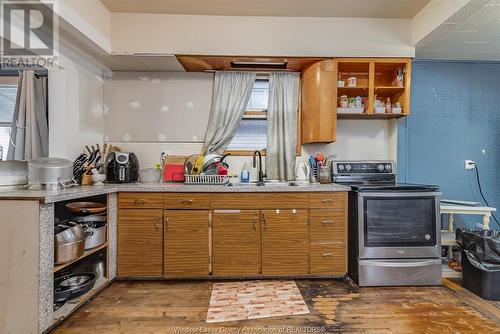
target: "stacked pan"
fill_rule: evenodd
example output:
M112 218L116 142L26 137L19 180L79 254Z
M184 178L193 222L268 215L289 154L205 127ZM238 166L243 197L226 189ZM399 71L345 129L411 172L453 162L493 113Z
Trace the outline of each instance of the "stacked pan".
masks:
M106 205L101 203L87 202L75 202L66 204L66 208L72 213L79 214L74 216L68 221L56 224L54 233L55 255L55 264L58 265L70 262L82 256L85 250L89 250L100 246L106 242Z
M71 221L81 225L85 233L85 250L93 249L100 246L106 242L106 205L101 203L89 202L74 202L66 204L66 208L71 212L78 215L72 217Z

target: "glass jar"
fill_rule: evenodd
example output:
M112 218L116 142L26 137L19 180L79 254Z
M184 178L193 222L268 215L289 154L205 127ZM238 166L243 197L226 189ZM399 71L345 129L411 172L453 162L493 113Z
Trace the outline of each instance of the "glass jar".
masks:
M327 164L326 166L320 166L319 169L319 180L321 184L327 184L332 182L331 179L331 175L330 168Z

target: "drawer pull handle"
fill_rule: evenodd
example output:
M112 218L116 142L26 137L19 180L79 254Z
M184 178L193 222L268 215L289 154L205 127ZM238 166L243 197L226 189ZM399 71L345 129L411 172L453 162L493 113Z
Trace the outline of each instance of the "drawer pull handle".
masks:
M192 199L183 199L185 200L181 200L181 204L190 205L194 202L193 201Z
M334 221L332 220L323 220L322 223L323 224L327 225L328 224L334 224Z
M135 199L134 203L137 204L145 204L146 202L146 200L144 199Z
M325 257L333 257L333 253L329 252L330 253L323 253L322 256Z
M165 228L168 228L170 221L168 217L166 217L164 218Z
M333 200L331 199L322 199L322 203L326 204L327 203L333 203Z
M262 220L263 226L267 225L267 222L266 217L264 213L262 213Z

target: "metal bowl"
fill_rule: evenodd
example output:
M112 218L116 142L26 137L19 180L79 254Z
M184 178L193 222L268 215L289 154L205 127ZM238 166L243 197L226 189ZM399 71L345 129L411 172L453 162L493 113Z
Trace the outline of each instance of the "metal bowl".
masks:
M78 224L72 222L68 222L60 225L68 227L60 232L54 235L54 242L56 246L64 244L71 243L78 241L85 237L85 232L82 226Z

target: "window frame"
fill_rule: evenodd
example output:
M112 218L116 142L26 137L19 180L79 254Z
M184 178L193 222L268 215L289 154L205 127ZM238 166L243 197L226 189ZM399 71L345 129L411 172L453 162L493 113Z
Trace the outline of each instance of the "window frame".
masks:
M299 94L299 100L297 114L297 137L296 152L296 156L301 156L301 94ZM266 119L267 122L267 109L247 109L243 115L242 119ZM234 150L226 149L223 154L229 154L233 156L253 156L254 150ZM268 80L268 74L262 75L262 74L257 76L257 80L262 79ZM266 156L266 148L260 151L262 156Z
M0 85L17 86L18 86L19 80L19 76L16 70L15 72L12 71L7 71L4 73L0 73ZM0 128L7 128L11 130L13 124L13 120L10 122L0 121ZM10 144L3 148L4 155L5 154L7 154ZM4 159L0 156L0 160Z

